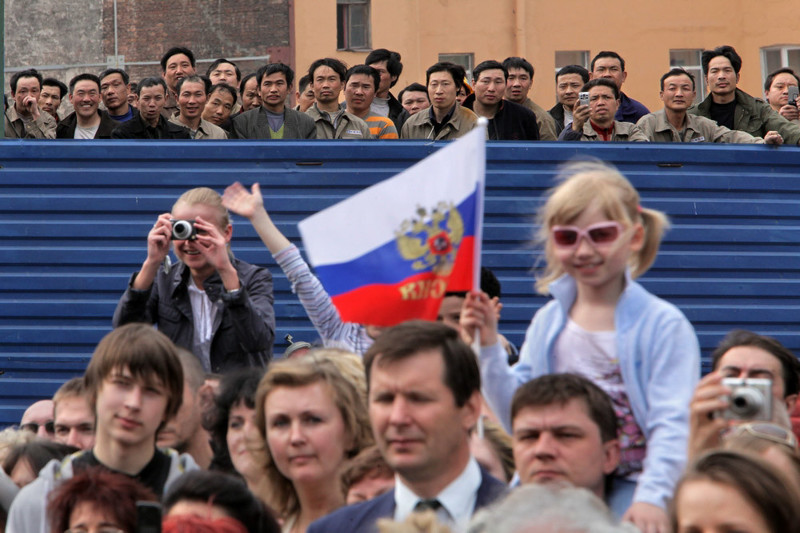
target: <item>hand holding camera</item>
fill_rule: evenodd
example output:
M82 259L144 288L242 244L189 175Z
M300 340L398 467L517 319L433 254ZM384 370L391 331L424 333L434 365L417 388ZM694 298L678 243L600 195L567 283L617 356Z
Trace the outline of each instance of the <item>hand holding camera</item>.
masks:
M779 111L779 114L788 120L797 120L800 116L800 109L798 109L798 96L800 93L800 89L796 86L788 86L788 100L787 104L781 107Z
M589 92L579 92L579 98L576 102L573 108L573 119L572 126L573 130L579 132L583 130L583 127L590 114L589 99Z

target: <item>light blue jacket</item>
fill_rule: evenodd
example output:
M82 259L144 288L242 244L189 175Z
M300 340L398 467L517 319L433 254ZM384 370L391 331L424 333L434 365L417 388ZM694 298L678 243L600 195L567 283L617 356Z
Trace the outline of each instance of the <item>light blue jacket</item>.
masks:
M635 419L647 438L647 452L643 467L633 498L633 502L647 502L664 508L685 465L687 451L689 404L700 375L700 350L693 327L677 307L649 293L626 273L626 286L616 306L615 321L617 352L622 377ZM550 285L549 289L554 298L537 312L528 328L518 363L513 367L508 366L505 353L496 345L482 349L480 360L484 396L507 429L511 430L510 409L513 394L518 386L538 376L554 372L553 350L556 339L566 324L569 311L578 293L574 279L566 274Z

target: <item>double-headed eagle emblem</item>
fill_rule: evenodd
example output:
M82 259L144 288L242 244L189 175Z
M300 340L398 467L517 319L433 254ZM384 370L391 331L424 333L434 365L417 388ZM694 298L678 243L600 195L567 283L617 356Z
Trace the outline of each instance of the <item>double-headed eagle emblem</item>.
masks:
M395 231L397 246L402 257L407 260L413 260L412 269L417 270L431 270L439 275L446 276L452 271L458 249L464 234L464 225L461 215L452 203L441 201L429 213L426 208L419 206L417 210L417 216L403 221L399 229Z

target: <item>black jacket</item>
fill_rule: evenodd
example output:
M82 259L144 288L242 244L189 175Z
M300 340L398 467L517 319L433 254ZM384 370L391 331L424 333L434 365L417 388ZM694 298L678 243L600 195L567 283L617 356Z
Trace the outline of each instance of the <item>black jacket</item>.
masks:
M488 129L489 140L539 140L539 130L535 113L524 106L505 100L501 100L500 108L493 118L489 120ZM474 93L467 97L462 106L473 111L475 99Z
M398 132L401 132L403 124L408 117L409 116L401 104L394 95L390 91L388 101L389 109L389 113L388 117L393 121Z
M549 110L550 115L555 119L557 136L563 131L564 127L564 121L565 115L563 106L559 101L554 107Z
M158 125L154 128L145 123L140 113L138 116L119 125L112 131L111 138L120 139L192 139L189 131L185 128L170 122L162 116L159 117Z
M77 125L77 117L75 111L58 122L56 129L56 138L63 139L73 139ZM94 137L96 139L110 139L113 131L120 123L111 119L107 112L103 110L97 110L100 117L100 123Z

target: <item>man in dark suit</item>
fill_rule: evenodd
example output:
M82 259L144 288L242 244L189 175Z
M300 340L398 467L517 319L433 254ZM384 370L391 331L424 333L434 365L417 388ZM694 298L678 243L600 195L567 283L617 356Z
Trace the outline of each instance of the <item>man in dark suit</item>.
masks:
M481 469L469 451L469 431L476 423L480 414L480 374L476 359L470 348L460 340L456 331L440 323L413 321L385 330L364 355L369 393L370 418L377 444L387 462L397 472L395 489L367 502L343 508L313 523L308 529L308 533L372 533L377 531L375 523L380 518L403 520L414 511L432 508L441 522L463 530L475 510L490 503L507 492L506 486Z
M286 108L286 101L292 87L294 79L294 73L290 67L281 63L271 63L260 68L257 72L256 77L261 97L261 106L255 108L233 117L232 122L232 137L243 139L316 139L316 126L313 119L309 116L293 109Z

